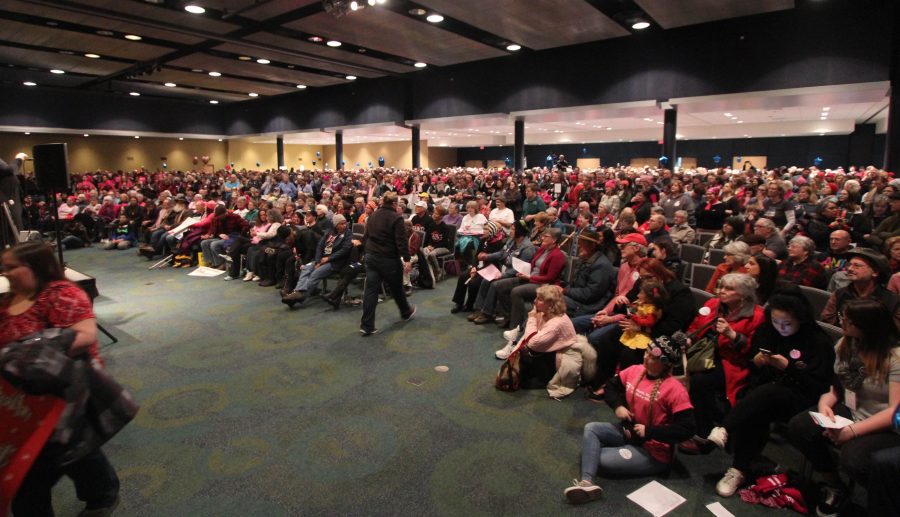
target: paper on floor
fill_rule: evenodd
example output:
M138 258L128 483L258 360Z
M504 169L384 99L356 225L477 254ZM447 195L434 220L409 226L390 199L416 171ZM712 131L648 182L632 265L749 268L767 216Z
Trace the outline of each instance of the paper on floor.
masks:
M224 273L226 271L217 269L201 266L196 269L188 274L188 276L211 277L215 277Z
M707 505L706 508L717 517L736 517L732 513L727 510L720 502L716 502Z
M649 512L656 517L660 517L668 513L686 501L683 497L656 481L653 481L628 495L628 498Z

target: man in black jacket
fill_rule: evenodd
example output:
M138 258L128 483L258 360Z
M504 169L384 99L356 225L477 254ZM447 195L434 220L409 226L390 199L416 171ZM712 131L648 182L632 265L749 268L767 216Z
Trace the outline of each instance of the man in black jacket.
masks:
M407 236L402 216L396 211L397 193L387 192L382 199L382 206L367 219L363 241L366 252L365 262L366 268L366 284L363 302L363 312L360 329L361 335L368 336L378 332L374 324L380 286L384 282L398 307L402 319L407 321L415 315L416 308L409 305L403 290L402 279L403 271L410 269L410 256Z
M282 302L292 308L295 303L302 303L309 293L317 288L322 279L326 278L332 271L340 271L348 264L352 247L352 233L344 216L339 214L332 217L333 226L332 230L322 237L318 244L314 261L304 265L294 291L282 297Z

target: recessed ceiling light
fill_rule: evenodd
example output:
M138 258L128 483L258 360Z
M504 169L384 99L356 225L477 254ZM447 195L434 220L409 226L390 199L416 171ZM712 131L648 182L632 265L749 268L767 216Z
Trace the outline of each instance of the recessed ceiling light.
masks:
M350 4L350 10L355 11L359 9L359 5L357 1L353 0ZM371 1L371 5L374 5L374 0L369 0Z
M217 100L210 100L209 103L212 104L217 104L220 102Z
M419 8L409 9L408 13L414 16L420 16L425 15L427 11L425 9Z
M97 29L96 34L103 36L112 36L115 34L111 31L107 30L98 30Z
M832 108L828 107L824 107L823 106L822 111L828 111Z
M176 83L168 82L164 83L164 86L169 87L176 87L177 85Z
M89 134L83 134L83 137L89 137Z
M221 75L221 73L216 71L212 71L208 73L209 76L216 77L220 77Z
M329 40L326 44L327 46L332 47L339 47L343 44L339 41L335 40Z
M308 39L309 41L317 43L323 41L323 38L322 38L318 36L310 36Z
M124 36L126 40L127 39L133 41L138 41L142 40L142 37L137 35L132 34L128 34Z
M306 89L307 87L307 85L303 84L300 84L296 85L296 88L301 89Z
M262 64L267 65L265 64L270 64L270 60L263 58L261 58L256 60L256 61L258 64Z
M822 116L821 118L820 116L820 120L827 120L827 117L826 116Z
M24 132L25 135L29 135L32 133L28 132Z
M132 96L139 96L142 95L138 92L130 92L129 95Z
M85 57L93 59L99 59L100 57L100 55L92 53L88 53L84 54Z
M347 74L346 79L352 81L357 79L357 77L352 75L348 75Z
M643 120L646 121L651 122L654 121L650 118L644 118Z
M136 135L135 134L134 139L140 139L140 136Z
M221 142L224 140L220 138L219 137L218 141Z
M650 23L649 23L645 21L640 21L633 24L632 28L636 30L642 30L647 28L650 27Z
M728 117L732 117L733 115L730 113L724 113L724 116Z
M254 92L251 92L247 94L251 97L258 97L259 94Z
M416 62L413 66L417 68L423 68L427 67L427 64L423 62Z
M179 137L179 140L182 141L185 139L183 137Z
M517 44L510 44L505 48L509 51L517 51L521 49L521 46Z
M250 61L253 59L249 56L239 56L238 59L242 61Z
M191 4L184 6L185 11L186 11L193 14L201 14L205 13L206 9L202 7L197 5Z
M49 71L54 74L62 74L66 73L62 70L58 69L53 69Z
M24 84L23 85L31 87L31 86L35 86L38 84L30 81L26 81L22 83Z
M191 71L195 73L201 73L204 71L201 69L192 69Z
M738 120L737 122L738 124L742 124L743 122L742 120Z
M437 14L431 14L426 17L426 21L433 23L438 23L442 22L444 19L443 15Z

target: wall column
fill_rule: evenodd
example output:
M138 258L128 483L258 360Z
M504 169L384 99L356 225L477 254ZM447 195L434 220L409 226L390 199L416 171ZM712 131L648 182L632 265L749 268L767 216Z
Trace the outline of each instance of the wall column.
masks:
M677 112L675 108L672 108L664 110L663 156L666 156L668 160L660 165L673 171L677 159L676 154Z
M421 151L420 128L420 124L414 124L411 128L412 157L412 168L417 169L421 167Z
M277 135L276 140L277 165L280 170L285 165L284 156L284 139L283 135Z
M335 133L335 156L336 162L333 170L339 170L343 169L343 137L342 130L337 130Z
M513 163L515 171L523 171L525 164L525 122L523 118L517 118L514 123L514 158Z

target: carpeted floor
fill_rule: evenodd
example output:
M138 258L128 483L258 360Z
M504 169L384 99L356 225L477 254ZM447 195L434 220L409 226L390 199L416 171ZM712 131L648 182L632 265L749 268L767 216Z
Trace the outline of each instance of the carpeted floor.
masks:
M496 391L491 383L499 364L492 352L502 344L499 329L466 323L464 314L449 314L454 278L442 283L434 291L417 291L411 299L419 308L414 321L402 324L391 300L379 305L377 326L382 332L366 339L358 334L360 307L332 310L318 299L290 312L280 301L276 290L238 281L191 277L182 269L147 270L148 263L131 251L104 251L94 248L66 252L67 263L77 270L96 277L101 294L95 307L99 322L121 340L103 349L110 370L143 404L138 418L105 447L123 482L119 515L189 516L306 515L552 515L563 514L647 515L625 496L651 480L602 480L606 500L579 508L566 505L561 491L578 475L581 431L585 422L613 419L611 409L585 400L581 390L564 401L551 400L543 390L510 394ZM661 482L688 499L671 515L708 515L705 505L719 500L735 515L755 515L774 511L715 496L714 484L729 464L729 457L718 451L703 457L680 457L677 467ZM62 481L53 493L59 516L75 515L81 508L69 481ZM765 452L795 467L800 465L796 455L775 444ZM434 370L439 364L450 368L445 374Z

